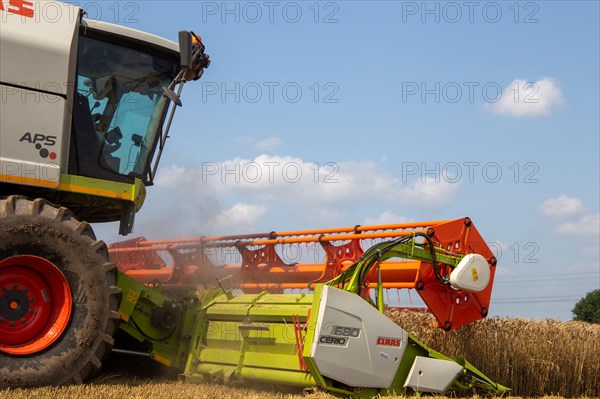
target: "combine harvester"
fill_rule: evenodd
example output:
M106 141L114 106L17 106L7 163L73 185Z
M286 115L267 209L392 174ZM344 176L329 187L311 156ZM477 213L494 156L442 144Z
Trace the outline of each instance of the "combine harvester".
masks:
M210 62L200 38L186 30L179 33L179 45L146 33L105 23L86 21L80 8L53 1L0 1L0 87L3 97L0 112L0 388L66 384L90 381L111 351L118 331L137 340L153 359L179 370L183 381L231 380L235 379L321 388L339 394L362 397L413 392L445 393L450 390L475 388L493 394L507 391L462 359L449 359L428 348L383 315L383 289L396 284L415 287L447 331L486 316L496 261L469 219L440 223L422 223L378 233L365 230L311 232L204 240L211 246L236 246L246 258L238 274L260 270L258 281L241 280L248 292L287 281L314 289L310 294L270 294L266 292L237 295L223 287L200 294L187 278L194 275L192 267L175 267L165 279L161 264L122 273L109 260L106 244L97 240L88 222L120 221L120 234L130 234L135 215L145 200L145 187L152 184L184 83L198 79ZM317 241L328 252L328 264L315 273L319 266L279 264L273 248L285 242ZM380 233L380 241L363 252L355 238ZM141 245L149 261L160 259L152 245ZM285 280L270 280L278 267L286 276ZM113 247L113 257L128 250L124 244ZM179 249L171 254L191 259L190 251ZM376 301L370 300L370 289L376 289ZM309 281L295 283L289 276Z

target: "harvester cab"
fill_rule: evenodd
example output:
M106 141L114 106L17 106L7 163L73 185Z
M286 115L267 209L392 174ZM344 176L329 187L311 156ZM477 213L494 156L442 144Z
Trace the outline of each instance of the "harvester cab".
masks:
M179 44L144 32L86 18L81 7L54 1L0 1L0 387L79 383L91 378L111 351L120 320L117 312L122 294L117 285L117 270L109 261L105 243L97 240L89 222L120 221L120 233L126 235L132 231L134 216L145 200L145 188L153 182L176 108L182 104L180 97L185 83L199 78L210 61L200 37L188 31L179 32Z
M120 233L125 235L131 232L135 213L143 204L146 185L152 185L176 107L181 105L180 95L185 83L199 78L210 61L199 36L187 31L179 32L179 45L156 36L104 22L86 20L80 8L56 2L33 2L26 13L12 7L2 10L0 71L3 97L1 120L0 171L0 195L15 194L45 198L67 207L81 219L90 222L120 221Z

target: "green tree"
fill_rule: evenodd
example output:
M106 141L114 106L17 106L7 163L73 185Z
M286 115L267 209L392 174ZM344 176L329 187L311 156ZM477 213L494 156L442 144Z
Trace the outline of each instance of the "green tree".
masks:
M573 320L583 321L593 323L600 323L600 289L597 289L587 293L584 297L577 302L572 310L574 316Z

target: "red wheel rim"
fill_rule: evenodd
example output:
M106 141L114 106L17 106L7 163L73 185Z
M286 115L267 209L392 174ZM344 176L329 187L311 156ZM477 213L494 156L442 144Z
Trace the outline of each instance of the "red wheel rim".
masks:
M30 255L19 255L0 261L0 351L13 355L30 355L46 349L60 337L68 325L72 308L72 297L68 282L62 272L51 262L41 257Z

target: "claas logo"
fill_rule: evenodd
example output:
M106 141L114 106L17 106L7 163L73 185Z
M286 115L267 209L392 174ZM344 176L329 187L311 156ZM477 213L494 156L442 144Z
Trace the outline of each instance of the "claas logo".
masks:
M377 340L377 345L399 347L401 346L401 339L395 338L382 337L378 337Z
M49 150L45 147L52 147L56 144L57 138L56 136L42 135L44 134L26 132L20 139L19 142L26 142L34 145L39 152L40 157L45 158L49 158L52 160L56 159L57 155L56 153Z
M34 14L33 2L22 0L0 0L0 11L18 15L28 18L33 18Z

